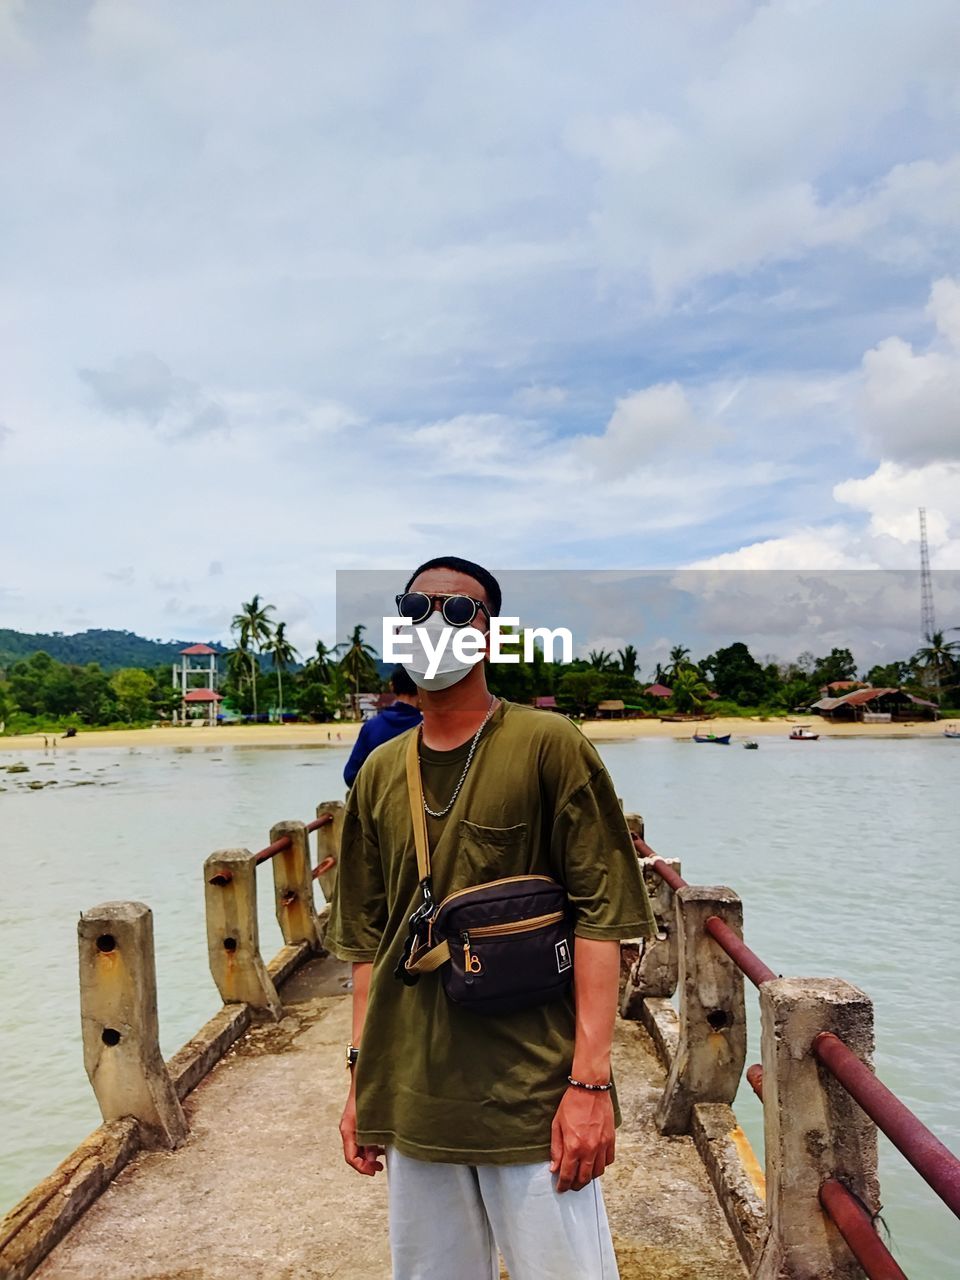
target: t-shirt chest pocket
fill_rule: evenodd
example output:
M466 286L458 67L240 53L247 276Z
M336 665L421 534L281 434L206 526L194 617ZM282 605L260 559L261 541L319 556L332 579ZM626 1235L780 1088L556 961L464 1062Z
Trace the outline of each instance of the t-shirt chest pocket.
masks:
M457 868L456 879L460 885L478 884L513 875L524 875L530 872L528 825L523 823L504 828L486 826L460 819L457 832L458 844L455 855Z

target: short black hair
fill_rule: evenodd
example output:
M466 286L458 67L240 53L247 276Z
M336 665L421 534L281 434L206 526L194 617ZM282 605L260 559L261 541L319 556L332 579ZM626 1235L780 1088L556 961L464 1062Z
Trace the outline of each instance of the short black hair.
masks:
M422 563L410 576L406 584L405 591L409 591L412 584L421 573L434 568L448 568L472 577L483 587L488 599L491 616L499 616L502 603L502 593L498 582L490 572L474 562L455 556L439 556Z
M391 687L395 695L412 696L418 694L418 688L410 676L405 666L398 665L393 668L390 678Z

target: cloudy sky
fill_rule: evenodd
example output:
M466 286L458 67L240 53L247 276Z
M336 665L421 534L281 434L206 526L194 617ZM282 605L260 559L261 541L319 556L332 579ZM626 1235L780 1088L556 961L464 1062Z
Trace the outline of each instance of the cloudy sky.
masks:
M927 506L933 567L960 570L960 9L954 0L813 0L568 3L264 0L0 0L0 625L32 630L126 627L154 637L225 638L231 614L256 591L274 603L302 648L334 635L335 571L402 568L443 550L508 569L767 568L826 570L916 567L918 505Z

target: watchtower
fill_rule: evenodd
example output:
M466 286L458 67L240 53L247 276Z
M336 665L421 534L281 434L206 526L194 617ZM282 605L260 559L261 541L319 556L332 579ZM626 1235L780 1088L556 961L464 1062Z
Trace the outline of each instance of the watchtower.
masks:
M173 664L173 685L181 691L181 721L187 723L189 706L199 704L205 708L207 722L211 725L216 725L217 707L222 698L216 687L218 682L217 651L206 644L194 644L180 651L180 664Z

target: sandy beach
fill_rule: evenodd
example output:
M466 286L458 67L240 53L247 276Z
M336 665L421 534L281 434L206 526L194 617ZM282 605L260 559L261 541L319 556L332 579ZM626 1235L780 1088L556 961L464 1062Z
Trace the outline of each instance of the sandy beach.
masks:
M50 733L0 737L0 752L42 750L56 742L56 750L70 751L103 748L243 748L342 747L352 745L359 730L358 723L225 726L157 727L143 729L82 731L73 739L55 738ZM733 742L765 736L786 736L795 723L807 724L824 737L912 738L943 735L944 722L921 721L898 724L829 724L815 716L768 719L719 718L699 723L701 731L720 735L731 733ZM583 733L594 742L606 742L632 739L689 740L697 726L692 722L668 722L624 719L583 722Z

